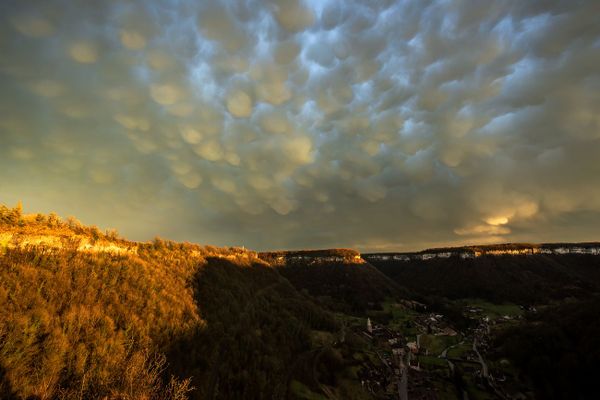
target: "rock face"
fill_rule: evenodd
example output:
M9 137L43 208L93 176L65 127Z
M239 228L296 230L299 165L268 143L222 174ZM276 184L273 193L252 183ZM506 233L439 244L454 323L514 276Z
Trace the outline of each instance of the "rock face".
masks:
M33 235L29 235L12 232L4 232L0 234L0 247L12 249L28 249L39 248L47 252L57 251L63 249L74 249L81 252L94 253L129 254L137 254L137 245L131 242L124 244L119 243L102 239L93 241L87 237L75 235L65 237L58 235L43 234Z
M259 253L259 257L274 266L280 266L297 264L302 265L315 265L331 263L338 263L361 264L366 262L357 251L349 249L328 249L326 250L312 250L290 251L285 251L265 252Z
M512 244L481 246L463 247L444 249L433 249L412 253L381 253L363 254L362 256L365 260L374 262L381 261L406 261L404 262L419 260L444 259L454 257L465 259L470 259L485 256L511 256L534 255L538 254L555 255L577 254L586 255L600 255L600 243L595 242L593 243L559 244L541 244L537 245L525 244Z

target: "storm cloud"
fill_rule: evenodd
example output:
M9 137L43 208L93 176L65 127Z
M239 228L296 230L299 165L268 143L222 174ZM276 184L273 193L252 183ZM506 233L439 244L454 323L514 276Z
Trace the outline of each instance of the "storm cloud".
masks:
M64 216L74 214L85 223L116 228L125 236L144 241L158 235L173 239L264 249L344 246L368 250L401 250L466 243L598 240L600 221L600 2L594 1L457 0L453 1L256 1L117 1L95 2L49 0L43 1L3 1L0 8L0 202L12 204L23 199L26 211L55 211Z

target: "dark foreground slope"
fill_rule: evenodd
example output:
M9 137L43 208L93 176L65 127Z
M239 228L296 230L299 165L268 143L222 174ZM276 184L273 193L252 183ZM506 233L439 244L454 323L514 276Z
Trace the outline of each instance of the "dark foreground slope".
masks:
M388 297L397 297L404 294L404 290L397 285L389 278L363 259L357 251L346 249L333 249L329 250L287 251L259 253L259 257L277 268L280 274L286 278L299 290L306 290L309 294L318 298L330 309L347 312L361 312L383 301Z
M491 356L497 358L508 357L532 382L538 399L598 399L597 377L600 372L600 355L600 297L595 296L580 302L572 302L551 307L535 314L530 314L524 322L506 329L496 336L493 345L497 352Z
M95 228L82 227L76 221L64 222L54 216L22 216L19 210L0 207L0 399L88 399L285 398L295 357L311 348L310 329L336 330L333 319L253 253L240 249L207 247L156 240L152 243L136 243L101 233Z
M246 264L219 257L212 257L196 274L193 284L200 314L204 318L202 327L192 330L173 342L169 352L169 358L180 376L193 376L197 389L194 393L194 398L250 399L255 398L282 399L286 397L289 382L293 373L294 360L301 354L309 351L312 345L310 333L312 329L336 331L336 323L330 315L317 306L307 297L296 291L292 285L267 264L257 259Z
M523 304L541 302L573 296L579 297L600 291L600 256L579 254L556 255L552 254L537 254L533 255L485 255L474 258L465 258L455 257L405 261L389 259L384 261L372 255L365 257L383 273L418 295L446 297L451 299L470 298L480 298L495 302L513 302Z

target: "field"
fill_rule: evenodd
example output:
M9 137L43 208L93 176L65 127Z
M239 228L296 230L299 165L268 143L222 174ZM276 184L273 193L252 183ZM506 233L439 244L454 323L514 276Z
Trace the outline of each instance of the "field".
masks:
M443 350L452 345L457 344L460 340L459 336L447 336L425 335L421 335L420 340L420 344L421 348L427 349L430 355L436 356L441 354Z
M447 361L441 358L439 358L435 356L429 356L419 355L418 359L421 365L421 367L425 368L429 367L430 368L447 368L448 366Z
M447 355L448 358L461 358L470 351L472 350L472 344L468 343L464 343L460 345L459 345L448 350Z
M390 320L387 325L390 329L402 332L406 337L415 338L419 332L414 323L415 317L419 314L403 305L390 300L387 300L382 303L383 310L390 316Z
M518 305L511 303L497 304L491 303L481 299L467 299L460 302L462 304L467 307L483 309L482 314L487 316L491 319L495 319L500 318L504 316L517 317L522 315L523 311Z
M327 400L327 397L312 391L305 385L298 381L293 380L290 385L290 391L293 396L298 399L307 400Z

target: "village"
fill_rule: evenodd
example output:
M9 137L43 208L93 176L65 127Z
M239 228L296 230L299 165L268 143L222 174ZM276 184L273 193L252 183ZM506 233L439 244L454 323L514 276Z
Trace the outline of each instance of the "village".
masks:
M362 387L377 399L420 399L425 400L458 396L469 399L468 393L475 392L482 394L476 398L492 398L516 400L527 398L519 393L510 393L503 388L510 387L509 379L501 369L489 366L485 359L485 355L489 348L492 328L515 322L521 316L507 315L497 315L490 317L483 308L475 306L466 306L463 313L474 322L474 327L465 332L460 332L453 328L444 316L438 313L425 313L415 314L411 320L404 323L406 328L375 322L368 318L365 326L353 328L372 345L371 349L376 355L375 361L369 360L364 363L358 374ZM449 383L455 383L455 393L448 393Z

